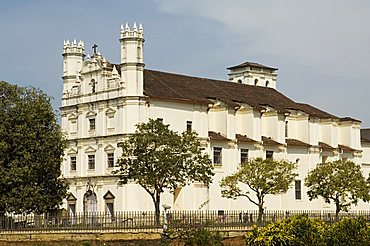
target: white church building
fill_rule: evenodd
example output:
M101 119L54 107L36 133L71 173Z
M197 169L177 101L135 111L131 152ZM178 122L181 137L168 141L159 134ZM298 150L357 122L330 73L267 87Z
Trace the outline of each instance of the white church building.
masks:
M149 195L138 184L118 185L119 178L112 174L115 164L121 153L118 143L124 141L136 129L135 125L151 118L160 119L172 129L179 132L192 129L198 133L205 150L210 156L214 164L215 179L209 188L197 183L178 189L174 193L166 192L162 197L162 204L170 205L173 210L250 210L258 208L243 197L236 200L222 198L219 183L221 178L234 172L242 161L258 157L290 160L297 163L299 176L288 192L280 196L267 196L266 209L281 210L323 210L335 208L320 199L309 201L304 184L304 179L309 171L321 162L342 159L350 160L362 165L364 175L368 177L370 169L370 129L360 129L361 121L347 117L343 118L328 113L307 104L297 103L276 90L277 84L277 69L249 61L229 68L229 80L225 81L202 78L145 69L143 52L144 36L142 25L130 27L126 24L120 31L120 60L117 64L109 61L94 49L93 56L86 56L83 41L65 41L63 51L63 91L61 111L62 128L66 135L68 143L62 165L63 176L70 182L70 194L63 205L72 212L112 211L131 211L154 210L154 206ZM370 204L360 203L355 209L368 209Z

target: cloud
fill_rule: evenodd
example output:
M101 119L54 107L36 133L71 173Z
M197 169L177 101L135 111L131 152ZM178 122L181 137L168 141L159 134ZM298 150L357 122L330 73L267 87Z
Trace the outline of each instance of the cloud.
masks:
M252 1L238 0L234 1L224 0L215 1L209 0L198 1L194 0L177 1L165 0L157 0L161 11L178 15L199 16L217 21L240 38L253 41L248 43L254 51L259 53L278 56L283 56L300 61L304 64L310 64L314 67L328 66L329 72L348 76L348 68L360 70L362 74L353 74L349 77L356 76L370 76L367 67L367 60L370 53L370 29L366 28L366 23L370 23L370 17L368 13L370 2L364 1L329 0L324 1L316 0L309 1L283 0L278 1L270 0Z
M370 115L364 113L364 105L369 102L366 91L370 91L370 71L369 67L370 45L370 29L366 27L370 20L370 2L362 0L357 1L337 0L313 0L309 1L295 0L261 0L257 1L237 0L185 0L181 1L163 0L156 0L158 7L161 12L175 16L184 16L195 19L211 20L217 23L227 39L238 39L238 43L233 47L234 51L229 50L225 51L223 59L229 60L230 55L241 62L247 59L279 67L278 89L295 100L309 103L333 114L340 116L350 116L363 120L363 126L370 126Z

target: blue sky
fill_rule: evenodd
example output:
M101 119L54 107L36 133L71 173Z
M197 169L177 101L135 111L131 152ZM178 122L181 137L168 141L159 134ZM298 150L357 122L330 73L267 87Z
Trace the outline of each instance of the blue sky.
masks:
M277 89L296 101L310 104L340 117L349 116L363 121L362 127L370 127L370 35L368 25L370 21L370 1L362 0L353 1L343 0L313 0L309 1L297 0L262 0L258 1L244 0L145 0L128 1L116 0L99 1L69 0L27 0L0 0L0 79L23 86L30 85L40 88L54 98L53 107L59 108L62 89L62 56L63 40L76 38L84 40L86 53L92 53L90 48L95 42L99 45L98 49L110 62L119 63L119 34L120 24L127 21L132 25L134 21L143 24L145 37L144 60L147 68L197 76L221 79L227 79L226 67L246 61L252 61L279 68Z

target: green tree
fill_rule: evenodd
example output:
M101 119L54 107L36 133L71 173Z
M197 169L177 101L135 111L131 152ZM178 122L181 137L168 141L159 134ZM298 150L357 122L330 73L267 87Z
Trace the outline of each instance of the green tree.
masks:
M50 103L50 98L44 93L37 89L20 87L0 81L0 117L1 121L0 126L0 215L5 212L26 213L33 212L40 213L52 210L58 207L61 203L66 194L68 185L64 179L60 178L61 172L60 167L65 146L60 127L57 123L56 118Z
M246 197L249 201L258 206L258 221L261 221L264 211L264 200L266 195L270 194L274 195L286 193L290 185L294 180L297 175L293 172L297 166L293 163L282 160L256 158L240 165L239 169L234 173L225 177L220 181L221 191L223 197L235 199L239 197ZM244 183L244 189L239 185ZM252 194L256 196L257 200L253 198Z
M326 203L334 202L336 209L336 219L338 219L339 211L348 211L348 208L353 204L357 204L360 199L364 201L369 201L369 186L364 177L361 171L361 167L353 162L341 160L330 162L324 162L317 165L316 168L310 171L305 179L305 184L308 188L307 193L310 199L317 199L319 196L323 198Z
M125 184L131 181L137 182L151 197L154 204L157 224L159 223L161 194L167 189L172 191L178 187L182 187L196 181L208 186L212 181L213 174L212 170L213 168L208 154L202 153L200 143L195 132L186 132L179 134L169 129L169 125L164 125L161 121L150 119L148 123L142 123L137 125L137 130L126 141L121 144L122 150L122 155L117 162L119 169L114 172L120 174L120 183Z

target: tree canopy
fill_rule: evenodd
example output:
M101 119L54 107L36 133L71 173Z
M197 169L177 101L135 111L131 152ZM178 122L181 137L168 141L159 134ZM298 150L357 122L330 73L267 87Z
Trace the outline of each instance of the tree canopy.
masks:
M296 167L296 164L282 160L256 158L244 163L242 163L236 172L223 178L220 182L221 190L223 197L235 199L239 197L245 197L259 208L258 220L261 221L264 210L264 200L266 195L270 194L274 195L286 193L290 185L294 180L297 175L294 171ZM240 187L242 183L247 187Z
M0 117L1 121L0 126L0 214L6 212L24 213L33 212L40 213L52 210L58 207L61 203L67 192L67 185L66 181L60 178L61 172L60 167L65 146L60 127L57 123L55 114L50 103L50 99L46 94L39 90L34 88L24 88L1 81L0 84Z
M178 187L183 187L195 181L200 182L207 186L212 182L213 173L212 171L213 167L208 154L202 152L200 143L195 132L184 132L180 134L169 129L169 125L164 125L161 121L157 120L149 119L150 122L138 124L136 132L130 136L127 140L121 144L122 150L122 155L117 162L119 168L115 173L120 174L120 183L126 184L131 181L134 181L144 188L150 195L154 203L157 221L159 219L160 207L160 195L167 189L172 191Z
M336 206L336 212L337 218L340 210L347 211L352 204L357 204L359 200L369 201L370 197L369 190L370 190L369 185L366 181L361 171L361 167L353 162L352 161L339 160L331 162L324 162L317 165L316 168L310 171L305 180L305 184L308 188L307 194L311 200L320 197L322 197L327 204L333 202Z

